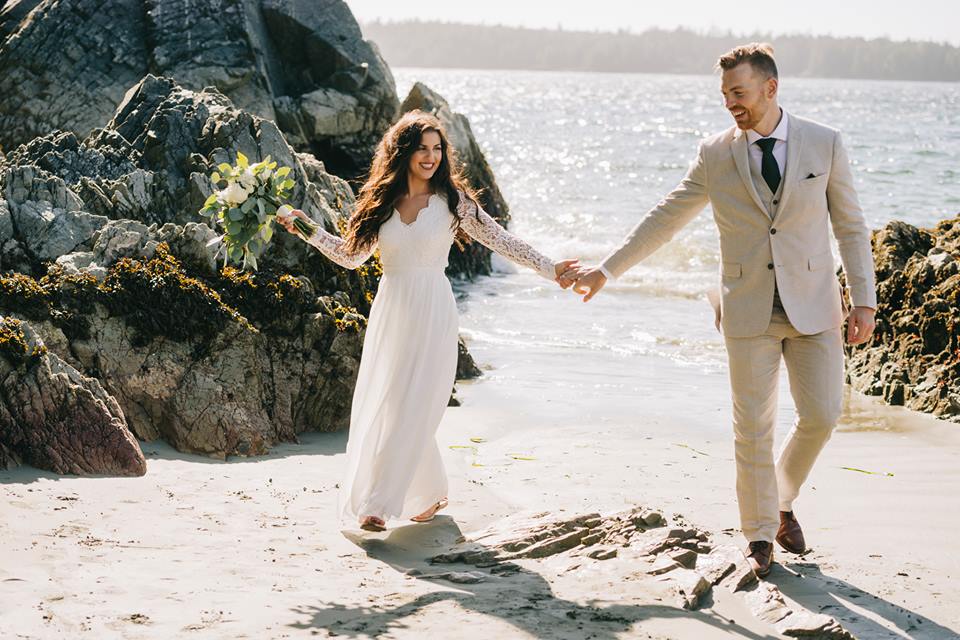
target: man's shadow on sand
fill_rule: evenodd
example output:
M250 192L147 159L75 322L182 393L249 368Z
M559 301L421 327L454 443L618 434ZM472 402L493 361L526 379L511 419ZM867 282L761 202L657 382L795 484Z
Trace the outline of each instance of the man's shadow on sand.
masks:
M308 604L293 610L300 615L309 616L309 620L288 625L298 629L324 629L337 635L352 638L377 638L411 627L407 619L436 603L445 601L454 603L464 610L502 619L517 629L533 637L552 639L560 637L591 638L598 640L615 640L639 622L656 618L672 619L684 618L698 621L711 627L714 633L725 632L753 640L773 639L778 636L757 633L710 611L685 611L676 606L612 604L602 602L582 604L555 596L548 581L536 573L519 567L501 575L469 565L458 564L430 565L427 559L453 546L463 537L459 527L449 516L440 516L428 525L403 526L392 530L383 538L348 532L344 535L364 550L370 559L381 561L400 573L444 587L402 604L381 606L353 606L336 603ZM438 576L451 572L484 573L484 581L473 584L455 584ZM709 607L712 603L708 596L701 601L701 606ZM449 637L457 637L453 627L448 627Z
M817 563L800 561L783 563L775 568L768 579L787 597L812 612L825 614L835 618L841 625L857 638L868 639L896 639L909 638L913 640L960 640L960 634L910 610L881 598L841 579L824 574ZM882 625L884 621L899 632ZM866 611L869 615L865 615L860 610Z

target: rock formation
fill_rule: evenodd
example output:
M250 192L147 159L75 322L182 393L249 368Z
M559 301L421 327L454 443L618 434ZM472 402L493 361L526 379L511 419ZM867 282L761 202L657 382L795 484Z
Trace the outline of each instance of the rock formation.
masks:
M919 229L903 222L895 221L873 233L872 240L877 278L878 303L876 332L873 340L865 345L849 348L848 378L854 388L866 394L880 396L890 404L930 413L939 418L960 422L960 217L943 221L932 229Z
M367 309L378 278L377 263L354 272L340 269L289 233L278 233L255 275L219 267L207 242L216 235L195 213L211 188L207 176L218 162L233 162L238 150L257 160L268 155L291 168L297 185L290 200L335 233L353 202L350 190L310 155L295 153L272 123L237 109L218 91L191 92L166 79L147 76L130 91L109 124L81 141L70 132L54 132L11 151L0 173L0 268L0 311L30 321L57 358L103 384L135 436L148 441L161 437L181 450L216 456L264 453L274 442L294 440L305 429L326 430L346 428ZM15 454L29 462L33 453L4 441Z
M36 467L60 473L125 475L130 476L144 475L146 463L137 441L128 430L124 415L114 398L109 395L96 379L85 376L48 349L30 325L17 319L0 317L0 468L5 468L18 460Z
M208 176L220 162L234 163L238 150L256 161L269 155L282 166L290 166L295 186L290 201L335 234L353 205L352 193L342 180L325 172L323 164L308 154L297 154L273 123L237 109L222 94L212 89L197 93L179 87L171 79L148 76L130 90L107 125L81 140L70 132L53 132L9 152L0 183L4 190L10 225L0 216L0 245L4 248L0 269L42 275L44 261L74 262L76 250L111 263L120 257L149 256L146 234L149 225L155 225L163 240L172 240L171 234L186 234L194 240L177 240L197 267L214 274L212 251L202 248L213 233L197 228L205 224L197 213L212 188ZM353 305L364 311L377 274L365 268L353 273L335 266L306 244L284 232L273 239L277 249L269 252L262 263L266 268L306 274L322 293L351 291ZM160 230L170 222L184 231Z
M196 3L185 0L42 0L7 2L0 11L0 151L10 152L20 144L34 143L33 156L55 149L77 154L81 163L101 162L126 175L122 165L131 144L149 152L169 134L178 134L177 122L158 123L152 138L137 145L118 122L110 139L100 139L96 149L106 157L92 157L80 143L108 121L122 102L137 109L127 92L147 75L171 77L178 85L195 92L213 86L241 110L275 123L293 149L322 166L322 173L355 180L365 174L377 142L399 113L394 78L373 43L364 40L356 21L343 0L231 0L220 3ZM444 99L419 84L407 99L408 106L434 110L445 121L464 160L470 184L483 191L482 205L504 225L508 220L507 207L464 117L452 112ZM104 195L115 198L90 212L119 219L130 209L144 208L159 186L145 176L133 175ZM490 273L489 250L476 243L451 251L450 275L471 276ZM193 167L174 167L169 176L153 175L153 180L180 182ZM321 189L323 180L312 181ZM152 159L162 160L160 151Z
M0 13L0 146L8 150L59 128L82 138L108 120L128 89L148 74L169 76L187 89L217 88L243 110L278 123L298 150L312 152L339 175L357 176L365 170L377 140L395 117L398 104L392 74L373 45L365 41L347 5L340 0L274 0L198 3L185 0L52 0L21 2L8 2Z

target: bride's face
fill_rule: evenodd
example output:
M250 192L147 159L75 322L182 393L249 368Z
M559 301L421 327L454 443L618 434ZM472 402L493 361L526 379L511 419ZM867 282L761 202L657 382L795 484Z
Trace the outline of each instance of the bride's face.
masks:
M410 173L417 178L427 181L434 175L441 162L443 154L440 135L437 131L428 130L422 134L418 147L411 158L409 166Z

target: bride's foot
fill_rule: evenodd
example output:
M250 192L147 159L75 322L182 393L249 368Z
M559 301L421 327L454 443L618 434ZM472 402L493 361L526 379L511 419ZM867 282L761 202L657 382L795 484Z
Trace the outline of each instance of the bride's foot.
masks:
M360 528L363 530L377 532L381 532L386 530L385 521L379 517L373 516L366 516L360 520Z
M420 523L428 522L432 521L440 510L448 506L448 502L447 498L443 498L430 508L421 514L411 518L412 521Z

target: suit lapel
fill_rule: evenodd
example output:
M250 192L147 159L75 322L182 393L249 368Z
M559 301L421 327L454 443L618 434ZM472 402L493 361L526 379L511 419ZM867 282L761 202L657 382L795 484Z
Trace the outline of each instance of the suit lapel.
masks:
M799 159L801 155L803 140L803 127L799 119L789 115L787 139L787 152L785 172L783 178L783 185L779 205L774 209L774 220L784 208L793 190L798 181Z
M770 216L770 212L768 212L756 190L750 170L748 152L747 137L742 130L737 129L731 145L733 155L736 167L745 187L750 195L761 211Z

